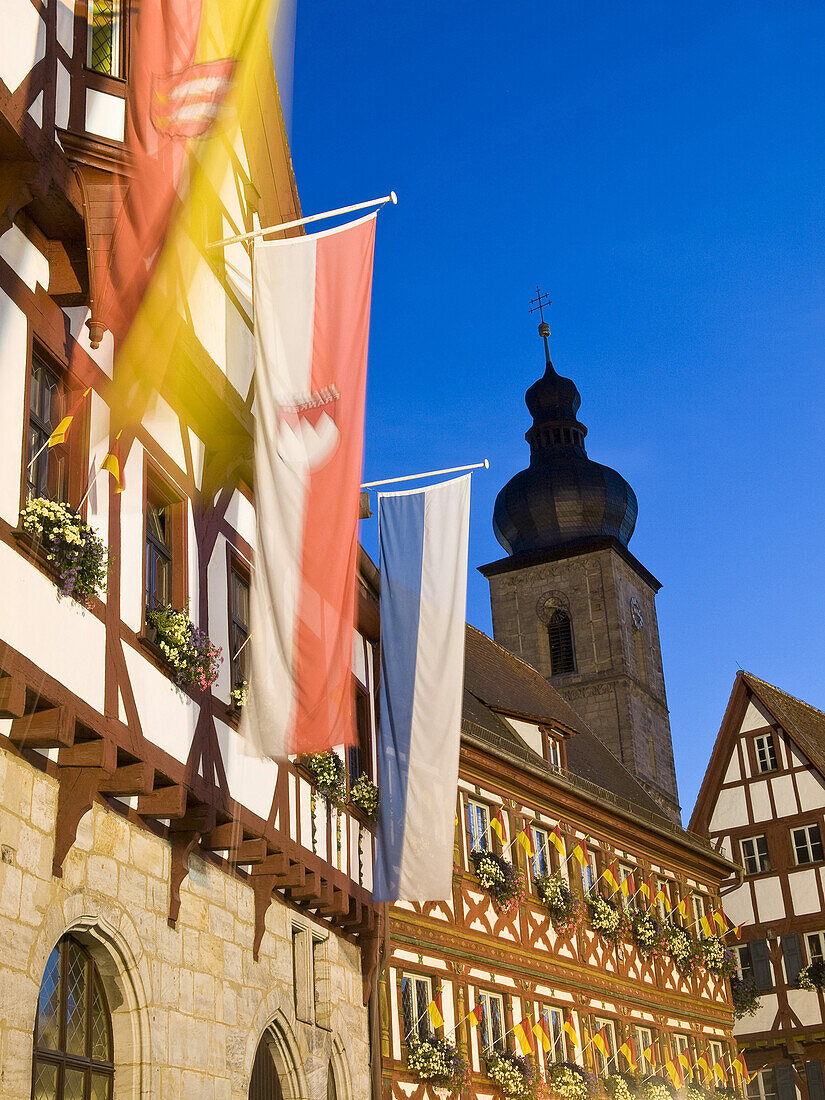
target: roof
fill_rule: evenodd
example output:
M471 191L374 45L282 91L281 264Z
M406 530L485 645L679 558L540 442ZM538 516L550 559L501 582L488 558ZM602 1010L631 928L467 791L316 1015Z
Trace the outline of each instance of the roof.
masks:
M825 777L825 713L748 672L739 671L702 782L688 827L689 831L699 834L706 834L709 819L734 740L739 737L741 720L746 708L749 694L754 696L821 773Z
M814 765L825 775L825 713L802 701L750 673L744 672L740 675L756 696L774 716L778 723L806 754Z
M556 773L499 715L503 714L558 727L573 734L566 744L568 775L595 785L628 803L646 818L652 813L670 824L658 805L636 779L590 729L573 709L536 669L512 654L482 632L468 624L465 633L464 730L473 734L492 748L501 750L533 767L542 767L550 777Z

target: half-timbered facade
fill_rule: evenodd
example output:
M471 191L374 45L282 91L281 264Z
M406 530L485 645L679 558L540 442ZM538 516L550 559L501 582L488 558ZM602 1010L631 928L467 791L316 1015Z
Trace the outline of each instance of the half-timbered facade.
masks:
M758 992L759 1009L737 1021L735 1033L752 1072L761 1070L751 1084L752 1099L822 1100L825 1017L822 990L800 988L799 970L823 958L825 940L825 714L746 672L738 674L691 820L690 830L710 839L714 847L740 867L722 886L725 909L731 919L744 925L737 950L739 975Z
M252 341L248 304L229 278L221 250L200 252L167 379L120 456L123 492L100 465L111 446L107 400L113 369L112 337L95 317L95 295L113 226L112 171L122 163L131 7L116 0L16 0L4 5L0 53L0 979L0 1098L367 1097L370 1088L367 997L375 951L375 920L371 900L372 834L358 810L328 808L301 769L248 756L238 732L238 689L245 678L249 576L256 540L251 465ZM300 213L272 67L260 76L255 111L238 136L205 240L293 219ZM109 560L106 589L84 606L59 592L61 579L42 542L21 529L21 512L32 497L63 501L79 511L105 545ZM167 605L183 611L225 657L213 687L180 686L152 631L148 612ZM353 638L353 673L359 688L361 724L372 724L374 613L365 606L366 629ZM42 447L75 402L78 409L63 444ZM243 283L249 256L237 245L230 258ZM228 440L235 459L231 481L225 475Z
M617 1049L630 1038L639 1053L653 1045L654 1066L639 1063L640 1077L664 1072L665 1063L684 1052L691 1060L708 1053L727 1068L734 1053L729 985L702 970L685 979L669 957L647 958L627 939L616 946L594 932L586 920L571 934L558 933L536 890L535 879L559 870L580 899L611 866L618 876L653 882L671 900L671 909L687 898L691 926L698 912L708 914L718 907L718 885L732 870L727 860L668 820L654 800L538 672L470 626L466 636L465 684L452 896L443 902L395 904L390 913L391 957L381 985L384 1094L399 1098L425 1096L425 1088L406 1064L410 1045L433 1030L424 1006L440 989L443 1024L437 1031L455 1042L469 1060L474 1097L497 1095L485 1071L485 1052L516 1049L513 1028L527 1017L545 1019L552 1046L546 1055L536 1043L542 1076L551 1063L570 1059L600 1074L629 1068ZM515 862L527 885L522 901L508 913L495 907L476 875L470 853L491 849ZM611 1053L607 1062L589 1042L604 1027ZM481 1026L471 1027L467 1015L478 1004L485 1006ZM570 857L576 845L587 845L587 868ZM578 1049L562 1028L569 1013L579 1040ZM515 839L521 830L531 838L533 857ZM563 857L549 838L555 826L563 842Z

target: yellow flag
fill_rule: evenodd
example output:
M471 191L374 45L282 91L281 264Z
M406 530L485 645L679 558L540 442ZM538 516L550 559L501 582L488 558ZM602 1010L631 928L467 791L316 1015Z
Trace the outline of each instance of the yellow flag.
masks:
M557 851L560 857L563 859L565 858L565 849L563 840L557 831L558 826L555 826L549 835L549 839Z
M604 872L602 876L611 888L613 894L621 888L613 869L614 865L610 865Z
M59 423L47 440L47 444L49 448L64 443L69 429L78 410L85 399L91 391L91 386L84 390L82 394Z
M544 1015L542 1015L537 1020L532 1029L533 1033L536 1037L544 1052L547 1053L552 1049L552 1042L547 1027Z
M499 807L497 810L490 823L491 829L495 832L498 837L500 842L504 845L504 823L503 808Z
M535 855L534 846L531 838L524 828L517 833L516 839L521 846L525 851L528 857L531 858Z
M515 1025L513 1032L522 1054L525 1055L532 1053L534 1048L527 1029L530 1027L530 1016L528 1014L524 1021Z
M702 930L706 937L710 937L713 933L713 930L709 920L706 916L702 915L700 918L699 923Z

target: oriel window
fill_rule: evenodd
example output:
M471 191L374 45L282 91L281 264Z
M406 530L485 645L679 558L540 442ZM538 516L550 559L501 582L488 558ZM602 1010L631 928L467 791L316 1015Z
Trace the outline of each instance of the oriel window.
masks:
M86 62L87 68L102 74L118 78L122 76L122 54L123 50L122 19L122 7L121 0L88 0L87 58Z
M66 394L62 379L35 351L32 360L29 407L28 447L26 460L27 492L32 497L44 497L57 501L66 502L68 498L69 455L68 443L58 444L50 448L44 446L66 412Z
M95 963L82 946L68 936L60 940L47 961L39 996L34 1045L32 1097L38 1100L111 1100L114 1074L111 1020L104 990Z

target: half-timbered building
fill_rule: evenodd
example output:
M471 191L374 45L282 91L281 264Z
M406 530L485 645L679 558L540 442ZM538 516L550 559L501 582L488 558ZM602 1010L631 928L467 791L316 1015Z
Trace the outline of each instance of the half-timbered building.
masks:
M722 885L725 909L731 919L744 925L737 951L739 977L758 994L758 1009L737 1022L735 1032L751 1072L759 1071L750 1086L752 1100L822 1100L825 1050L825 1016L822 990L799 980L800 971L823 959L825 950L825 713L748 673L738 673L691 820L690 830L709 838L714 847L739 867Z
M440 990L441 1035L454 1040L469 1062L474 1097L497 1095L484 1069L489 1050L515 1050L514 1028L520 1021L544 1018L552 1044L546 1053L535 1043L542 1076L553 1062L571 1059L599 1074L628 1068L617 1049L630 1038L639 1053L652 1046L654 1065L639 1063L639 1076L662 1073L665 1063L684 1052L692 1063L704 1053L727 1068L734 1053L729 983L702 970L686 979L668 956L645 957L628 938L617 945L604 940L585 922L571 933L557 932L535 886L537 878L559 871L579 898L599 883L606 868L613 867L617 876L654 882L675 908L683 898L688 901L688 925L719 907L719 885L732 866L706 842L683 832L541 674L475 629L468 626L452 896L448 900L423 904L399 903L390 910L391 956L381 986L384 1095L421 1098L426 1089L406 1065L410 1046L433 1029L424 1005ZM515 862L527 886L521 902L508 912L496 907L475 874L472 852L492 850ZM590 1042L598 1030L605 1028L611 1055L606 1060ZM467 1016L476 1005L484 1006L481 1025L473 1028ZM570 857L576 845L586 845L587 866ZM563 1026L569 1013L580 1045L573 1045ZM519 831L528 835L534 855L515 839ZM563 855L549 839L554 827L563 844Z
M300 768L246 756L238 730L238 692L244 682L250 569L256 535L251 466L253 348L248 304L229 277L222 250L198 249L170 371L120 458L121 493L102 463L111 446L107 398L113 371L113 338L94 311L114 222L113 172L122 165L132 6L113 0L14 0L4 5L0 53L0 867L0 1098L163 1098L365 1097L370 1093L367 996L376 940L371 900L372 834L356 809L329 809ZM255 112L244 117L200 243L301 216L271 60L258 77ZM31 498L62 502L78 509L109 554L105 589L82 603L60 593L66 582L43 540L24 531L20 516ZM167 605L184 612L225 656L212 687L179 683L151 628L149 613ZM354 632L353 663L362 726L372 722L374 614L365 633ZM72 408L75 415L63 442L43 446ZM243 284L250 257L237 245L230 259ZM216 480L216 468L226 473L227 440L236 460L232 480Z

